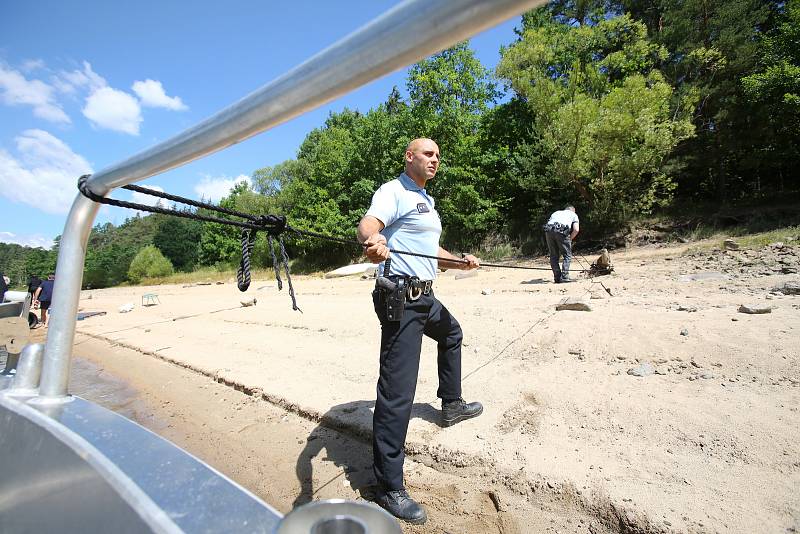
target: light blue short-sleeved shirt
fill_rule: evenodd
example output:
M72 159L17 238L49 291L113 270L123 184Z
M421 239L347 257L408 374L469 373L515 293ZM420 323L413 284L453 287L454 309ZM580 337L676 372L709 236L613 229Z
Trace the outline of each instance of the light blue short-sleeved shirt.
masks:
M434 199L427 194L424 188L419 187L410 177L403 173L396 179L384 184L374 193L371 205L366 215L374 217L381 221L385 226L381 233L386 237L389 248L434 256L438 256L439 242L442 229L439 215L435 208ZM437 260L400 254L391 254L391 272L386 274L396 275L415 276L422 280L432 280L436 278L437 268ZM383 264L379 264L379 275L383 275Z

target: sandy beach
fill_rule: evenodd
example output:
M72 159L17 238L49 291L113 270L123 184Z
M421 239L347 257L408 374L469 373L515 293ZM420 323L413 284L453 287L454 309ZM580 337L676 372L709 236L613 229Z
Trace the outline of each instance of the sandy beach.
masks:
M434 287L438 297L460 321L464 329L463 384L466 400L481 400L486 408L483 416L449 428L440 428L434 344L426 339L407 445L406 486L429 509L430 521L424 526L403 526L406 532L795 532L800 526L800 298L790 290L798 282L799 248L791 243L739 251L692 249L688 245L643 247L612 253L614 274L554 286L547 271L482 268L470 277L459 271L443 272ZM239 293L234 282L207 285L132 287L83 291L80 310L107 312L78 322L75 353L85 365L83 376L104 373L124 381L138 399L128 414L181 445L252 490L284 512L313 498L369 498L372 485L370 436L380 330L370 299L373 279L292 276L301 313L292 311L288 291L278 291L274 280L255 280L247 293ZM567 296L582 301L591 311L555 310ZM145 293L157 293L160 305L141 306ZM92 397L91 380L71 392ZM129 314L117 311L127 302L135 305ZM256 297L255 307L240 303Z

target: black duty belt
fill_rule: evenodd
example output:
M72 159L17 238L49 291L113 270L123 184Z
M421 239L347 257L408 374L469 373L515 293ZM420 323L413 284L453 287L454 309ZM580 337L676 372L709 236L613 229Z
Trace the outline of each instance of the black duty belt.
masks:
M396 275L376 277L376 289L381 291L383 296L383 300L386 306L386 317L388 321L393 322L401 321L403 316L406 301L417 301L423 294L428 295L432 292L433 280L421 280L417 277L412 277ZM385 260L383 273L391 273L391 257Z
M406 277L395 275L389 275L388 279L395 282L399 279L404 279L406 283L406 287L408 288L407 297L409 300L414 301L418 299L423 295L428 295L432 292L433 280L421 280L416 277Z
M548 223L543 226L543 230L546 232L553 232L558 233L564 235L569 235L571 232L571 227L557 222L551 222L553 223Z

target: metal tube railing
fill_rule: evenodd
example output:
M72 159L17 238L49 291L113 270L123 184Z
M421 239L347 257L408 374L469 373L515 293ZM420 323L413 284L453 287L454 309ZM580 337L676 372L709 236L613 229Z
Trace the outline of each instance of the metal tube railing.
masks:
M31 395L36 393L39 384L41 373L44 349L44 345L40 343L34 343L26 346L21 352L15 377L9 392L15 395Z
M145 179L242 141L334 99L373 80L432 54L538 5L544 4L546 0L408 0L236 103L190 129L139 154L94 174L89 181L91 191L105 196L114 188ZM52 320L46 344L40 391L41 400L62 398L67 394L69 364L88 236L98 207L79 193L72 207L60 242L52 309Z

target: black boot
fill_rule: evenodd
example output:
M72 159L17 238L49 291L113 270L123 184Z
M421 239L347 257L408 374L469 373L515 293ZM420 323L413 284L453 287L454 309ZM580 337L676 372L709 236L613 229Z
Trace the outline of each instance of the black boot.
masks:
M384 491L378 490L375 496L375 503L383 508L395 517L412 524L422 524L426 522L427 516L425 509L409 496L407 490L400 490Z
M466 403L462 398L452 400L442 400L442 427L448 427L463 420L476 417L482 413L484 407L478 402Z

